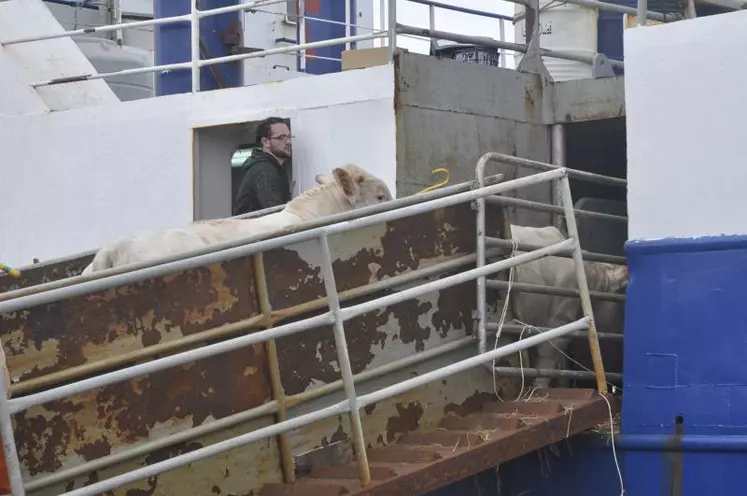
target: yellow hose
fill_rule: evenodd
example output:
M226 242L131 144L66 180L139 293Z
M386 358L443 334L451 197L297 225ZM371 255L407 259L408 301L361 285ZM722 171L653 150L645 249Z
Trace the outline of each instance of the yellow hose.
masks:
M425 193L442 187L449 183L450 178L450 174L448 170L444 168L439 168L432 171L432 174L435 174L439 172L442 172L446 174L446 179L434 185L427 187L415 194Z

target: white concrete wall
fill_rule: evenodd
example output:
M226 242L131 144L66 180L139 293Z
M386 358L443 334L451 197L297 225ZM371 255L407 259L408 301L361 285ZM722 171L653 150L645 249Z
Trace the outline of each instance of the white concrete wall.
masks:
M649 239L747 233L747 224L744 213L747 209L747 177L745 117L747 113L747 65L740 61L739 54L747 53L747 10L651 27L625 30L625 73L628 153L628 202L630 239Z
M99 247L114 237L136 229L176 226L192 221L193 201L192 128L259 120L271 115L291 117L294 137L294 174L303 190L313 185L313 175L350 161L358 163L385 179L395 195L396 163L393 70L390 65L263 85L192 94L186 94L51 113L12 117L0 115L0 147L3 151L3 193L0 197L0 210L3 214L3 234L0 238L0 260L11 265L29 264L34 256L43 260Z

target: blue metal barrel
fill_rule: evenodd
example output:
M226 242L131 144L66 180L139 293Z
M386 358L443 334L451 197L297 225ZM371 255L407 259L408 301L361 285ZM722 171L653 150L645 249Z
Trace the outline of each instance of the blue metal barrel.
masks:
M155 26L154 33L155 65L188 62L191 58L191 38L189 21ZM223 35L233 28L242 32L242 12L235 12L203 18L200 23L200 36L203 46L201 59L214 58L230 55L231 44L226 42ZM243 86L243 60L209 66L201 68L201 92L226 87ZM185 69L156 73L155 88L157 96L191 92L191 70ZM154 0L154 19L188 14L190 10L190 0ZM204 10L239 4L239 0L200 0L199 9Z
M341 0L306 0L305 4L306 28L306 43L345 37L345 2ZM306 62L306 72L312 74L323 74L341 71L341 62L338 61L307 57ZM344 45L307 50L307 55L337 59L341 59L341 54L344 49ZM356 24L356 14L357 9L356 2L352 0L351 7L350 24ZM308 19L309 17L333 21L334 23ZM356 35L356 28L351 25L351 35Z

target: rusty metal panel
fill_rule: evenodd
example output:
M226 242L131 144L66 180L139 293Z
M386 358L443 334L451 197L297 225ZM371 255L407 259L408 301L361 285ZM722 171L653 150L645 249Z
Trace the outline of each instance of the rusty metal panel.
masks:
M259 311L252 259L244 258L149 280L0 316L0 334L14 381L33 378L177 339L211 328L257 315ZM30 409L14 416L18 449L26 477L40 476L115 452L126 446L154 439L258 406L270 399L267 359L263 344L176 367ZM205 473L193 474L186 468L175 471L184 485L201 478L223 480L225 460L215 459ZM168 456L195 444L187 443L150 457ZM277 456L271 465L277 466Z
M82 271L93 259L94 253L92 252L88 254L76 257L67 257L33 265L19 268L22 272L21 277L17 278L7 277L0 277L0 294L6 292L28 287L79 275Z
M625 116L625 92L623 75L596 79L583 79L557 82L553 83L553 122L558 123L568 123L599 120Z

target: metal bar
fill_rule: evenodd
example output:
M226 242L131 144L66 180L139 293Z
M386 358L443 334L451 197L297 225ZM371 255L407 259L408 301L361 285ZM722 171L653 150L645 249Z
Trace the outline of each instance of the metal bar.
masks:
M529 337L446 366L365 395L359 397L359 402L362 407L399 395L434 381L441 380L458 373L524 350L536 345L564 336L572 331L584 329L588 326L587 317L574 322L534 336Z
M474 280L483 275L487 275L544 257L565 251L570 251L576 244L575 239L568 239L561 242L547 246L532 252L520 254L513 257L433 281L389 295L385 296L356 305L350 306L340 310L344 320L349 320L363 314L412 298L431 292L440 290Z
M512 334L519 334L527 331L535 333L540 333L552 329L547 327L529 326L525 326L517 324L504 324L501 330ZM624 340L624 334L597 332L599 339L603 339L620 341ZM589 334L585 331L575 331L567 335L568 337L577 338L582 338L587 339ZM497 331L499 326L498 322L487 322L487 331Z
M5 46L30 42L85 35L93 33L101 33L152 26L182 22L189 22L191 19L191 14L184 14L184 15L139 21L115 24L104 26L86 28L44 35L38 35L4 41L0 41L0 44ZM256 7L262 7L285 2L287 0L259 0L254 2L246 3L235 6L225 7L202 11L200 11L200 17L206 17L241 10L250 10Z
M265 342L272 394L273 398L277 405L276 422L286 421L287 414L285 394L282 384L276 342L273 338ZM254 275L258 293L258 298L264 322L265 328L268 329L272 327L272 309L269 298L265 268L263 261L263 252L253 255ZM281 458L281 466L285 483L295 483L295 474L292 454L286 433L280 433L277 438L278 445Z
M153 464L68 492L61 493L66 496L95 496L122 486L126 484L149 478L169 470L194 463L249 444L259 440L275 436L282 432L302 427L327 418L347 412L348 402L343 401L333 405L278 423L223 441Z
M484 169L488 162L493 161L518 167L525 167L545 171L550 170L565 169L569 178L581 180L604 185L627 188L627 181L623 179L610 177L555 165L547 163L495 152L489 152L482 155L478 161L476 168L477 172L476 176L481 178L484 173Z
M343 0L345 5L345 37L347 38L351 36L351 27L350 23L351 11L351 0ZM350 50L351 46L350 47L350 42L345 42L345 50Z
M258 407L212 421L156 440L150 441L132 448L114 453L71 468L54 472L50 475L32 480L25 485L26 491L33 492L61 482L65 482L81 475L87 474L137 457L147 455L155 451L169 447L205 435L243 423L277 413L277 404L274 400Z
M504 367L495 367L494 369L497 375L502 376L520 377L522 374L526 377L543 377L558 378L581 379L594 379L596 375L592 372L572 370L545 369L529 368ZM605 372L607 381L622 381L622 373Z
M6 391L5 382L0 379L0 436L2 439L3 452L12 496L24 496L23 479L14 436L12 419L11 417L12 413L9 397L9 391Z
M370 39L387 37L387 32L375 32L359 35L346 38L338 38L308 43L304 46L296 45L281 47L255 52L218 57L205 60L199 60L198 65L201 67L253 58L259 58L272 55L295 52L301 49L308 49L339 45L347 41L362 41ZM89 74L60 78L56 78L30 83L33 88L59 84L107 78L117 76L149 73L170 70L192 68L192 62L186 62L149 67L129 69L106 73Z
M551 127L551 156L552 164L561 167L566 165L565 134L563 124L553 124ZM551 188L552 196L552 205L562 211L562 197L561 193L558 189L558 184L554 181ZM564 233L563 223L563 219L561 215L552 215L552 225Z
M639 4L639 8L630 7L606 2L602 2L594 0L566 0L567 3L600 10L625 14L638 15L638 19L650 19L665 22L676 20L674 16L663 13L647 10L646 2L644 2L642 12L640 9L640 2Z
M180 349L190 345L221 338L258 327L263 323L265 317L260 315L216 327L183 337L178 340L164 342L141 349L108 357L105 359L62 370L56 372L17 383L11 386L11 394L15 397L43 387L48 387L107 369L116 367Z
M393 62L393 58L396 48L396 37L398 32L397 15L397 0L388 0L388 20L387 24L388 42L388 50L389 60Z
M156 440L145 443L134 448L115 453L32 481L25 485L26 490L30 492L94 471L183 442L246 422L269 415L276 414L278 410L278 404L274 400L257 407L235 414ZM354 376L356 384L377 378L405 368L460 349L472 345L474 339L468 336L457 340L372 369L366 370ZM286 406L295 406L333 393L344 388L341 379L315 389L286 397Z
M472 44L499 49L506 49L522 53L526 53L527 49L527 45L508 42L502 42L491 38L465 35L449 32L416 27L397 23L397 33L402 34L454 41L455 42ZM551 57L591 64L593 63L593 56L576 54L566 52L539 48L540 55L547 57ZM620 61L609 59L610 66L622 68L624 64Z
M468 191L428 201L412 204L404 207L321 227L254 242L255 239L262 239L264 235L250 237L226 243L216 244L205 249L203 254L155 265L100 279L82 281L74 285L0 302L0 314L14 311L67 298L104 290L121 285L133 283L141 280L166 274L221 262L313 239L324 233L329 235L357 229L383 222L388 222L474 200L481 197L500 193L514 189L555 179L565 173L563 169L541 173L475 190Z
M329 244L327 236L323 234L318 240L322 256L321 269L328 301L329 311L332 315L334 320L333 329L339 365L345 392L349 406L348 408L359 475L363 488L371 484L371 476L367 456L358 402L344 328L340 305L332 263Z
M298 37L300 46L306 44L306 4L305 0L298 0L298 15L297 19L298 27ZM299 53L299 68L300 72L306 72L306 51L302 49Z
M477 324L478 346L478 353L484 353L486 350L486 340L482 338L486 335L486 322L487 318L486 301L486 276L479 276L476 281L476 305L478 320ZM476 200L477 213L476 224L476 266L479 270L486 265L486 200L485 198L480 198ZM484 187L484 174L476 173L476 180L479 187Z
M597 253L582 250L583 258L586 261L591 261L616 264L621 265L626 265L626 260L624 257ZM506 249L512 249L513 245L511 241L492 237L486 237L486 241L489 246L494 246ZM541 247L542 246L538 245L517 242L516 245L518 251L530 252ZM559 254L558 256L564 258L572 258L572 255L568 254Z
M192 93L196 93L200 91L200 87L201 71L199 63L200 59L200 13L197 6L198 0L190 0L191 16L190 28L191 28L191 85Z
M137 377L193 361L214 356L263 342L268 339L275 339L298 333L307 329L332 324L333 320L330 314L325 314L239 337L172 355L86 379L20 398L9 400L11 412L14 414L37 405L60 399L100 387L122 382Z
M143 268L151 267L174 261L190 258L195 256L270 238L277 234L278 233L265 233L240 240L213 245L202 249L188 251L167 257L114 268L96 272L88 276L77 276L19 289L0 294L0 302L57 288L69 286L118 274L127 273ZM422 203L433 199L442 198L457 193L468 191L473 188L474 182L470 181L416 195L412 195L396 199L383 203L357 209L298 224L294 230L299 231L329 225L336 223L396 209L405 206ZM250 213L232 217L238 219L246 219L259 217L283 210L286 205L281 205ZM488 177L497 183L497 178L502 178L502 174ZM79 256L90 255L98 251L95 250ZM56 261L66 260L70 258L63 258Z
M637 17L637 24L640 26L645 26L647 19L647 8L648 0L637 0L637 9L635 9L635 14Z
M435 30L435 6L433 5L429 5L429 29L433 30L434 28Z
M504 20L499 20L499 39L501 42L505 42L505 25ZM501 67L505 68L507 64L506 61L506 49L499 49L500 58L499 63Z
M396 361L372 369L366 370L354 376L356 384L372 379L377 378L402 369L409 366L418 364L431 359L460 349L472 345L474 339L470 336L468 336L434 348L416 353ZM343 388L343 382L341 379L317 388L287 397L287 402L289 406L294 406L335 392Z
M560 217L564 215L564 211L562 207L533 201L503 196L492 196L486 198L486 202L501 205L511 206L533 210L557 213ZM628 222L628 217L585 210L574 209L574 214L579 217L595 218L619 222Z
M413 3L429 6L431 9L440 8L447 10L469 14L472 14L477 16L502 20L509 21L513 21L513 17L495 13L483 11L475 9L429 0L407 0ZM516 3L523 3L521 2L513 2Z
M580 297L580 292L577 290L551 286L513 282L511 286L512 291L533 293L549 295L575 297ZM593 291L589 291L590 298L606 301L610 301L625 302L625 295L610 293ZM507 281L495 280L486 280L486 286L491 289L506 289L509 285Z
M557 180L560 184L562 194L563 206L566 212L566 221L569 237L576 241L573 253L573 257L577 282L580 293L581 304L584 314L588 320L589 346L596 376L599 393L603 395L607 395L607 386L605 378L603 362L593 313L585 271L582 251L580 247L578 230L573 212L573 206L569 180L567 176Z

